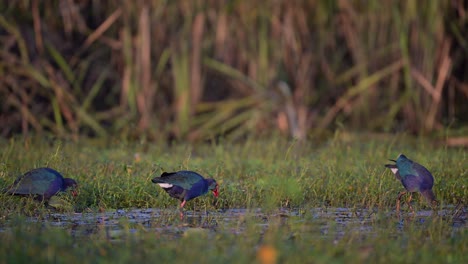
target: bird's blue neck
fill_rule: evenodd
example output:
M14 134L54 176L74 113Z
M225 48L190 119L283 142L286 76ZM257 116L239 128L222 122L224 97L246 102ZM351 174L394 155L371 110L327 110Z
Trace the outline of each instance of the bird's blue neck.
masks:
M412 173L412 162L409 160L404 160L406 161L398 162L397 161L397 166L400 173L403 176L407 175Z

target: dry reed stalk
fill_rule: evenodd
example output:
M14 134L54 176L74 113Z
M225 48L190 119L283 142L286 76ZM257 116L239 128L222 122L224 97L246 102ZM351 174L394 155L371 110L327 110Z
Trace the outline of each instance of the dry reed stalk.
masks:
M191 44L191 55L190 70L191 68L190 77L190 112L192 117L195 113L195 109L197 105L201 99L203 93L202 78L201 64L202 48L202 43L204 32L204 25L205 17L203 13L198 13L195 17L194 21L192 25Z
M151 80L151 50L150 23L149 10L148 6L143 6L140 13L139 26L139 46L137 50L138 53L137 58L138 81L140 87L136 96L137 104L140 115L140 119L138 125L139 131L144 131L148 129L150 125L150 121L152 113L152 109L154 98L155 90Z
M436 82L435 86L433 89L434 93L433 100L426 119L426 128L428 131L432 131L434 127L436 120L436 115L439 109L440 102L443 89L449 77L448 77L451 67L452 61L449 54L450 52L450 46L451 42L448 38L442 43L441 56L442 61L440 65Z
M89 34L84 43L82 47L84 49L86 49L93 43L103 36L103 35L111 26L115 24L116 21L120 18L122 14L122 8L118 8L110 14L106 19L105 21L101 23L99 27L96 29L90 34Z
M318 126L321 129L327 128L339 111L341 111L347 105L352 98L359 95L367 90L372 85L378 82L397 71L401 70L404 64L403 60L399 60L380 70L366 78L361 80L359 83L354 86L348 88L345 94L340 97L332 107L328 110L326 115L321 121Z
M32 3L32 8L33 24L35 35L35 39L36 47L39 53L42 54L44 50L42 35L42 29L41 24L42 24L39 12L39 0L33 0Z
M446 144L449 146L461 146L468 147L468 137L451 137L446 139Z
M56 99L61 110L61 114L65 117L68 126L74 137L78 136L79 125L75 117L75 113L71 107L72 103L72 95L66 87L67 85L65 81L55 72L51 65L46 65L45 70L48 75L48 78L50 82L51 87L55 95L55 99Z

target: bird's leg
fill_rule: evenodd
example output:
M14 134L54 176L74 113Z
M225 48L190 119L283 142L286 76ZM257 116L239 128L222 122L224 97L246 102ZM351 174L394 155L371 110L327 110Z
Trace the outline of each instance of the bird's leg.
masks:
M407 203L410 210L412 211L413 215L415 215L415 212L410 202L411 202L412 198L412 193L410 193L408 200L407 198Z
M184 213L181 208L180 213L180 219L182 222L184 215Z
M400 202L401 198L405 193L406 195L406 191L403 191L399 193L397 200L396 208L396 212L397 216L399 215L400 207Z
M183 220L184 215L183 208L186 202L186 200L183 200L183 201L180 206L180 220Z
M438 202L435 200L434 199L431 203L432 213L432 215L437 216L438 214Z

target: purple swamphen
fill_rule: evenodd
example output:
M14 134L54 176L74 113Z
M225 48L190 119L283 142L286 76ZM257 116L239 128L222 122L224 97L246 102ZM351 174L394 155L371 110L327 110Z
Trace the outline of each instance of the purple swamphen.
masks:
M401 181L406 190L399 193L397 200L397 206L396 208L397 214L399 213L401 197L405 194L409 192L410 196L407 202L410 209L415 213L410 203L412 196L412 192L420 192L425 199L434 207L437 203L435 196L432 189L434 183L434 179L431 173L423 166L409 159L404 155L400 154L396 160L389 159L397 164L386 164L385 167L390 168L394 174L397 179Z
M160 186L172 197L181 200L180 208L182 209L186 203L188 201L192 199L205 194L210 190L216 198L219 193L218 189L218 185L215 180L210 178L206 179L198 173L191 171L178 171L176 172L166 172L162 173L160 177L156 177L152 179L152 183L156 183ZM181 219L183 215L181 211Z
M64 178L60 173L53 169L44 167L45 168L40 168L34 169L17 178L13 184L5 190L5 192L13 195L32 196L37 200L43 201L48 201L51 197L59 192L68 190L66 189L71 187L73 196L76 196L76 191L77 183L75 180L68 178Z

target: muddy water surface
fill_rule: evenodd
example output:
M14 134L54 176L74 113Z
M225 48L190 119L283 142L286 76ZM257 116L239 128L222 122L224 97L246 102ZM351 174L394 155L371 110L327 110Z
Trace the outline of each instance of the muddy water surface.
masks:
M233 209L214 211L186 211L183 220L179 219L179 211L168 209L123 209L100 213L62 214L56 213L50 214L44 219L29 218L28 220L34 222L41 221L45 224L59 228L69 229L74 236L97 236L111 240L118 239L126 234L140 232L153 232L158 235L170 238L176 238L192 232L216 232L220 231L238 234L245 232L248 227L254 226L258 229L265 230L272 226L300 226L301 232L309 232L318 236L337 239L350 232L354 232L363 235L373 235L382 232L401 232L409 222L423 226L434 219L441 219L452 227L454 231L466 230L467 226L467 213L465 207L450 206L438 211L436 216L431 210L419 211L414 214L404 211L398 218L394 212L381 212L377 210L342 208L319 208L291 210L287 209L281 209L271 212L264 212L260 209Z

